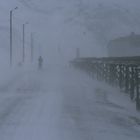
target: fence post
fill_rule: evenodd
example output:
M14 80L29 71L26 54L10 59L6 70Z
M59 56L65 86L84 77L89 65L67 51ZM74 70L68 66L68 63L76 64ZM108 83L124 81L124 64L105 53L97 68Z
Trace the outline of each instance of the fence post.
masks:
M140 110L140 105L139 92L139 70L137 66L136 69L136 110Z

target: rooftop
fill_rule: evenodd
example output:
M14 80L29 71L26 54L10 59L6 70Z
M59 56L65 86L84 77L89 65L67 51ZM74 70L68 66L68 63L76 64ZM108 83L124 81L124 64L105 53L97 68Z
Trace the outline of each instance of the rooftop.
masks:
M108 46L112 46L112 45L116 44L120 43L118 44L123 44L127 43L128 45L128 42L130 46L136 47L140 47L140 35L136 34L133 32L131 34L127 36L121 37L114 39L109 42Z

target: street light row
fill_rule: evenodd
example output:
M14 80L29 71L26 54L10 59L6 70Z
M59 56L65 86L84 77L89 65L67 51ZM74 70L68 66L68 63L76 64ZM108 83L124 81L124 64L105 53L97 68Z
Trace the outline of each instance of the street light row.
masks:
M12 22L13 18L13 12L19 8L17 7L13 8L15 9L10 10L10 66L12 66L13 60L13 30L12 25L13 27L12 23L13 24ZM23 25L23 39L22 37L23 41L22 39L23 43L22 41L23 46L21 47L23 47L22 50L23 48L22 53L22 63L26 62L25 61L25 28L27 24L30 24L27 22L26 21ZM31 45L31 61L33 58L33 51L32 53L33 48L32 47L34 46ZM31 41L33 40L32 38Z

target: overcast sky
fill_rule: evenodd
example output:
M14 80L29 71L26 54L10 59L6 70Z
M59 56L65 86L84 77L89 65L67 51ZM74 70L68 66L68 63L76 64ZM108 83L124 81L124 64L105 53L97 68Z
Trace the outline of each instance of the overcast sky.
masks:
M140 30L139 26L140 24L140 14L139 10L140 2L139 0L90 0L0 0L0 10L1 8L0 17L0 34L1 38L0 41L7 50L9 45L7 40L9 31L9 11L18 5L19 9L13 13L13 18L14 38L14 42L13 42L18 49L16 50L20 50L22 38L22 24L28 21L30 24L26 28L26 47L28 50L30 43L30 33L33 32L35 40L36 55L43 55L48 61L53 58L55 62L58 58L61 59L72 59L75 55L75 49L80 47L82 56L101 56L107 54L106 46L108 41L117 37L126 35L133 31L139 34Z

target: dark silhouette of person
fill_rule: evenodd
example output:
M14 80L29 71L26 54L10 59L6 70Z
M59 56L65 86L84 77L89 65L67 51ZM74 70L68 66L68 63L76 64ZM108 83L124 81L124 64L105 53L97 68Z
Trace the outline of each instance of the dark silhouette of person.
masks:
M42 69L43 64L43 60L42 56L39 56L38 61L38 68L41 69Z

